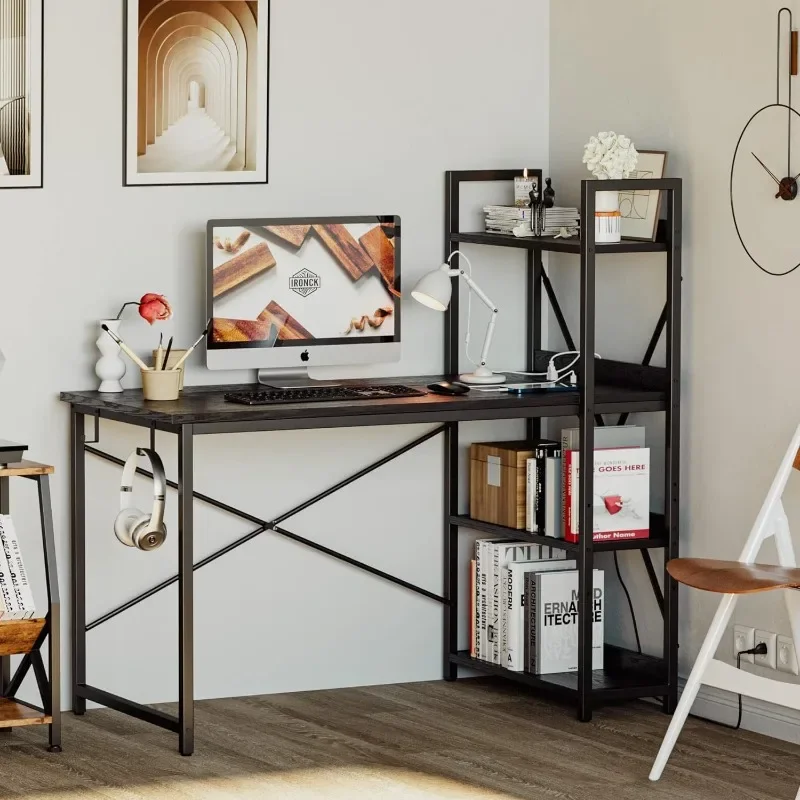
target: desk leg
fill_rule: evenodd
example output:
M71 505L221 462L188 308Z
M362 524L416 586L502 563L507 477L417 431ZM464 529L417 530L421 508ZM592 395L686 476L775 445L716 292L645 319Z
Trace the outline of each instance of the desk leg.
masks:
M445 681L456 681L459 668L450 662L450 656L457 652L458 608L459 531L457 526L450 523L451 515L456 513L458 502L458 422L452 422L445 425L444 434L443 502L444 510L444 549L443 556L444 578L444 588L443 595L446 601L444 607L443 674Z
M193 643L193 427L185 424L178 435L179 571L179 697L180 753L185 756L192 755L194 748Z
M0 658L0 696L5 696L9 686L11 677L11 660L10 656L4 656ZM9 514L9 477L0 478L0 514ZM0 732L5 733L10 733L12 728L2 728Z
M73 409L71 423L71 488L70 493L71 515L71 592L72 614L72 710L77 715L84 715L86 710L86 700L78 694L78 685L86 685L86 626L85 581L86 568L85 557L85 465L84 434L85 422L84 415Z
M60 599L56 561L54 531L49 476L43 475L37 479L45 561L46 577L48 590L49 614L48 620L49 636L48 646L49 656L49 685L47 689L49 696L41 698L53 720L49 728L49 752L61 752L61 689L60 656L61 647L60 634Z

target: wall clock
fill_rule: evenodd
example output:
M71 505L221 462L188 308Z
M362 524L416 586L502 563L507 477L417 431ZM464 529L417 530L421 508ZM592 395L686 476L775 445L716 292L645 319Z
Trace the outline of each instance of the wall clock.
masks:
M800 130L800 114L792 104L792 78L798 75L798 31L794 30L792 11L788 8L781 8L777 18L777 36L776 101L766 105L754 113L742 130L732 159L730 181L730 203L735 229L740 242L751 261L762 271L772 276L784 276L800 268L796 248L786 253L776 252L777 231L790 227L796 229L800 203L798 184L800 180L800 142L792 140ZM789 54L784 47L784 17L788 23Z

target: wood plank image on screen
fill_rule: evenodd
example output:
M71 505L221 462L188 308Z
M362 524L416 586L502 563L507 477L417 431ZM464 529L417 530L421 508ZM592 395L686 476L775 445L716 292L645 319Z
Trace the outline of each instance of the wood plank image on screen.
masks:
M42 0L0 0L0 188L42 188Z
M269 0L126 0L125 114L125 185L228 184L268 182Z

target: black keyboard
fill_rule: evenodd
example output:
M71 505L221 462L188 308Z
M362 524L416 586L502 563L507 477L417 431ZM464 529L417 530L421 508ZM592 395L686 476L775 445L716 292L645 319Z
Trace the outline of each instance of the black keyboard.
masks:
M397 385L379 385L375 386L332 386L301 388L286 388L264 389L226 393L223 398L228 402L252 406L298 403L351 401L407 398L425 396L425 392L405 386Z

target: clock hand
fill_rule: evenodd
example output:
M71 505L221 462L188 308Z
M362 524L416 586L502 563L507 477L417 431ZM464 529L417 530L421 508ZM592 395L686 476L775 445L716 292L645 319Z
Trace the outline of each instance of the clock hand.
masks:
M755 155L755 153L751 153L753 156L763 168L772 178L780 187L781 182L769 169L764 163L764 162Z

